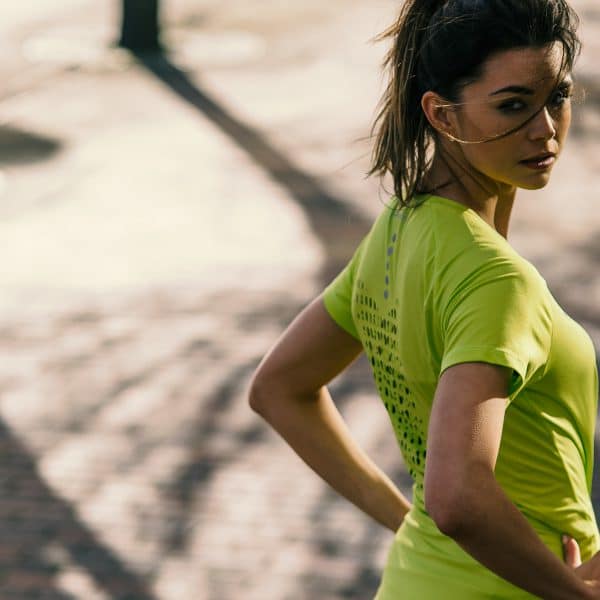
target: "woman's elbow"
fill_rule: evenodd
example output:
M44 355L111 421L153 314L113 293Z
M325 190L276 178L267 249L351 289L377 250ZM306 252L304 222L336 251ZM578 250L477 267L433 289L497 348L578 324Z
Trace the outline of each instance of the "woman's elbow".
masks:
M252 410L263 417L269 406L273 407L275 399L279 404L283 398L289 396L289 387L283 379L275 372L259 368L254 373L250 382L247 396L249 405Z
M454 508L440 510L436 510L436 512L429 514L440 532L447 536L452 538L456 536L458 532L464 528L464 514Z
M468 509L467 503L465 497L460 497L458 492L451 486L440 484L425 492L425 509L439 530L446 536L452 537L464 527Z
M259 371L256 371L253 375L249 385L247 397L250 408L255 412L260 414L264 406L264 399L268 394L267 389L268 385L264 380Z

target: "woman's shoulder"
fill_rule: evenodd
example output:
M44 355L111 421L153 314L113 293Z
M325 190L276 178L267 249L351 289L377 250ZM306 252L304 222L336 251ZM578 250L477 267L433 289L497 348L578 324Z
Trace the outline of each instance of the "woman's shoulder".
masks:
M406 206L400 206L398 202L387 205L378 218L374 227L378 234L390 233L395 234L407 251L418 254L435 254L436 262L443 262L459 255L471 257L475 262L501 255L519 262L520 258L502 235L482 219L475 211L460 203L441 197L430 195L422 195L415 198Z
M434 260L438 273L449 273L455 278L482 276L486 278L490 276L497 277L509 276L518 278L528 285L542 292L547 290L546 282L535 266L518 252L500 233L472 209L455 201L436 196L428 196L414 211L414 225L420 236L433 241Z
M431 276L458 279L475 276L479 273L497 276L515 276L531 283L542 290L546 287L545 281L535 266L517 252L501 234L472 209L453 200L433 195L420 195L403 207L395 196L387 203L372 226L371 236L375 252L388 247L405 260L426 265Z

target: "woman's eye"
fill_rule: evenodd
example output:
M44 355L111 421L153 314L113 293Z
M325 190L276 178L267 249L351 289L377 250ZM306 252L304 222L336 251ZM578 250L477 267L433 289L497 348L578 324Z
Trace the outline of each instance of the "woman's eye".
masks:
M520 100L514 99L505 102L500 105L499 108L502 112L507 113L513 113L518 112L522 110L526 107L525 103Z
M571 98L571 94L570 90L559 90L554 93L551 98L551 104L556 107L560 107L567 101Z

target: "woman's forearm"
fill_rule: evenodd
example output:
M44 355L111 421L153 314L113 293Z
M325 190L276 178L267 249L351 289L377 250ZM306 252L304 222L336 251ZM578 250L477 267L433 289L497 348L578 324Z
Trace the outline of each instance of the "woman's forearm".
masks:
M502 489L492 473L472 473L472 480L459 503L461 507L454 518L454 523L444 532L451 537L465 550L485 566L508 581L546 600L571 600L588 598L589 590L583 581L546 546L526 519Z
M309 466L338 492L379 523L393 531L397 530L411 506L409 502L394 485L384 472L378 468L354 440L332 399L325 385L311 397L297 397L280 390L264 390L251 400L251 405L285 440L300 457Z

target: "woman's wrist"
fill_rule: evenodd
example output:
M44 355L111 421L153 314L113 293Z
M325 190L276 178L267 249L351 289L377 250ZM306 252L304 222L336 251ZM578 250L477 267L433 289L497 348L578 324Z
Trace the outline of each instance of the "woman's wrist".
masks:
M410 510L412 505L387 476L384 472L380 472L381 479L375 488L379 492L370 495L372 509L369 513L373 516L383 525L389 529L394 533L399 529L403 522L406 515ZM375 515L381 515L379 518Z

